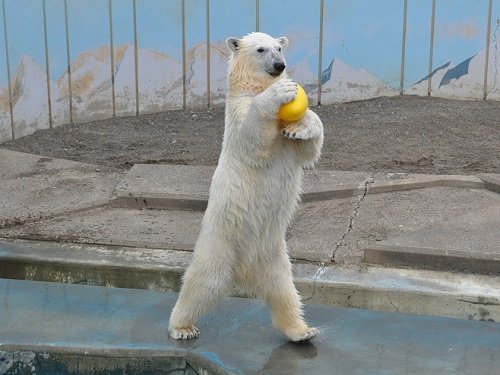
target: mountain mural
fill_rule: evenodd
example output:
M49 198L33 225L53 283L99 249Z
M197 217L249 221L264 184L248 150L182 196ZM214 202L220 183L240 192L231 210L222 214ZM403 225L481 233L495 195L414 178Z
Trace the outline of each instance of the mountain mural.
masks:
M206 106L208 101L207 90L207 43L200 43L189 50L186 55L187 62L186 79L187 98L189 106ZM210 44L210 84L211 100L212 104L219 104L223 102L225 98L226 86L226 78L228 54L223 43Z
M71 64L71 89L73 120L78 121L88 121L100 118L110 117L112 113L111 70L109 48L102 47L80 54ZM146 113L182 107L182 70L181 63L161 53L147 49L138 49L138 63L140 111ZM30 134L38 129L49 128L47 82L47 75L44 67L27 55L22 55L12 82L12 97L16 138ZM128 45L115 48L115 91L117 111L120 114L135 114L135 59L133 46ZM52 116L54 125L58 125L70 122L69 109L69 75L66 71L60 78L50 82ZM0 142L10 138L10 131L4 131L10 124L8 89L4 88L0 92L0 119L2 120L0 128Z
M483 97L484 76L485 66L486 49L482 49L481 51L456 64L451 61L446 62L418 81L409 88L405 93L420 95L427 95L428 90L429 78L431 81L431 92L433 96L441 96L451 98L474 98L479 99ZM488 98L498 100L500 97L500 77L499 73L500 65L500 54L498 50L498 41L495 41L490 44L490 51L488 71Z
M36 62L25 54L21 59L12 86L12 96L14 117L17 121L15 136L20 137L30 134L38 129L49 128L48 113L47 88L47 78L45 70Z
M112 117L112 72L114 73L116 114L120 116L134 115L136 110L135 53L133 44L117 46L114 50L115 65L111 68L109 47L105 46L79 54L71 64L71 96L73 120L79 122ZM140 113L155 112L182 107L183 97L182 62L154 50L139 48L137 54L139 80L138 84ZM12 100L14 123L14 134L16 138L30 134L39 129L49 128L49 117L46 69L31 57L24 55L20 59L12 79ZM406 94L427 95L429 78L431 82L432 95L456 98L481 98L483 93L484 72L486 51L484 49L460 62L446 61L406 90ZM322 104L366 99L381 96L397 95L398 91L364 69L355 69L336 57L321 74ZM207 44L201 43L186 51L186 104L191 107L202 107L207 105ZM212 104L224 103L226 90L227 53L223 43L210 44L210 99ZM50 77L51 106L52 120L54 126L70 122L69 103L69 76L66 71L61 77ZM313 104L318 96L317 75L312 71L310 61L306 58L288 67L289 75L304 86ZM494 40L490 47L488 79L488 98L500 100L500 56L498 41ZM8 91L5 87L0 89L0 143L9 140L12 134Z
M500 100L500 40L495 32L493 41L490 45L489 54L488 81L487 95L488 99ZM498 22L496 31L499 29Z
M9 112L6 111L2 108L0 108L0 143L10 140L12 136L11 134L11 130L10 123L11 123L10 116Z
M182 66L180 62L162 53L152 50L139 48L137 53L139 84L138 82L140 111L144 113L148 113L175 108L180 108L182 105ZM116 67L115 76L115 87L117 108L122 108L126 109L135 108L135 61L134 48L132 45L127 48L123 57Z
M366 99L381 96L389 96L398 94L397 90L392 88L376 77L372 75L363 69L354 69L339 59L334 58L326 69L322 73L322 104L326 104L344 101L350 101ZM316 93L313 90L312 94Z

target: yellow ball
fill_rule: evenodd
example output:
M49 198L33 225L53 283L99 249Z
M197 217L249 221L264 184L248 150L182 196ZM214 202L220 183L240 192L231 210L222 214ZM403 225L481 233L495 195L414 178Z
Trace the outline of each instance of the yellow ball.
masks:
M301 86L297 84L298 88L297 94L294 99L290 102L282 105L278 113L278 118L285 121L291 122L300 120L304 115L308 107L308 100L307 95L305 91Z

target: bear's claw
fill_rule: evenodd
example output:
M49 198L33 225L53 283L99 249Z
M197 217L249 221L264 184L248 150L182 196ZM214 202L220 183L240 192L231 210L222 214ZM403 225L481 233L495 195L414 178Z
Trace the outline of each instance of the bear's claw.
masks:
M300 342L305 342L310 340L318 336L319 332L320 332L318 328L312 327L313 328L308 328L306 331L299 334L295 334L287 337L291 340L290 341L299 343Z
M177 328L173 328L169 330L170 337L176 340L183 340L196 338L199 336L200 332L198 328L193 325L193 326L181 328L175 329Z
M306 127L302 126L301 127L295 126L291 125L293 126L289 126L281 132L282 135L290 139L299 140L304 140L310 138L309 130Z

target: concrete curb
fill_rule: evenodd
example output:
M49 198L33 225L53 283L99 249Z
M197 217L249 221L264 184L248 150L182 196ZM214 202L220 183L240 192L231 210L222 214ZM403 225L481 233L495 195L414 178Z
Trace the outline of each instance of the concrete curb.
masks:
M197 197L177 196L173 196L166 194L162 197L153 197L147 194L139 194L136 196L113 196L109 202L110 206L114 208L126 208L149 209L159 209L182 210L204 211L206 209L208 201L208 197Z
M375 244L364 249L363 262L370 264L375 264L392 267L414 267L422 269L447 271L458 272L469 272L490 275L500 275L500 258L495 258L493 254L475 253L473 259L469 252L463 252L456 250L451 251L441 249L417 247L401 246L386 244Z
M187 185L185 186L177 180L171 182L172 186L169 186L169 180L166 176L156 177L151 186L146 183L148 176L153 175L154 166L136 165L122 181L118 184L110 201L110 206L117 208L136 208L143 209L147 208L162 209L203 211L206 207L208 199L209 181L213 168L205 167L197 167L201 170L198 177L193 171L197 168L192 166L186 167L186 171L189 175L188 180L197 185L193 188ZM449 175L411 175L406 178L391 179L387 177L375 180L367 173L354 172L348 181L356 180L356 183L339 183L327 182L335 179L335 174L349 175L349 172L324 171L318 170L309 176L306 173L302 202L310 202L353 197L365 194L376 194L439 187L449 187L469 189L485 189L485 182L480 178L473 176ZM182 172L183 166L176 166L172 171L175 179ZM141 174L141 168L147 169ZM166 166L155 166L161 168ZM161 190L163 185L165 189Z
M458 274L443 272L360 266L322 265L307 263L294 263L293 268L296 284L306 303L317 303L375 310L451 317L464 319L500 321L500 279L491 276ZM192 253L157 249L138 249L28 241L1 241L0 246L0 278L93 285L113 287L170 291L178 291L181 284L181 276L191 260ZM232 296L241 296L240 292L234 288Z
M484 183L480 178L473 176L449 175L437 175L435 176L422 176L392 181L382 181L378 182L376 181L369 187L368 194L376 194L399 191L420 189L438 187L450 187L468 189L484 189Z
M367 179L367 194L379 194L392 192L412 190L439 187L449 187L471 189L484 189L486 184L479 178L472 176L446 175L441 176L422 176L396 180L373 181L373 179ZM331 189L306 191L302 197L302 201L306 202L319 201L352 197L363 195L365 191L365 184L360 185L345 186L341 188L332 185Z
M500 174L479 174L478 176L484 183L486 189L500 194Z

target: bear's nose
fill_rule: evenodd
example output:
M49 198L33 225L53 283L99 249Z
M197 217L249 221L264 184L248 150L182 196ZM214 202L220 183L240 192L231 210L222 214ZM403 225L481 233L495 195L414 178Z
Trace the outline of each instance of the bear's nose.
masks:
M281 62L277 62L279 63L274 63L274 69L279 72L283 72L285 68L285 64Z

